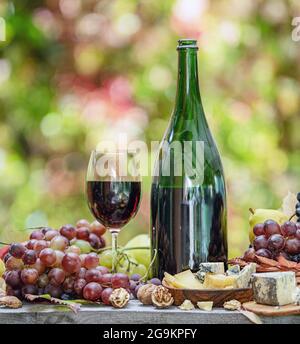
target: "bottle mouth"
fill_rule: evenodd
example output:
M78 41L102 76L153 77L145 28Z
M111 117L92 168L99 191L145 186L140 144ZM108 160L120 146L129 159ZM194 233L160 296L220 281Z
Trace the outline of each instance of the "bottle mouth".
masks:
M177 50L186 49L197 49L198 51L197 40L195 39L179 39L178 41Z

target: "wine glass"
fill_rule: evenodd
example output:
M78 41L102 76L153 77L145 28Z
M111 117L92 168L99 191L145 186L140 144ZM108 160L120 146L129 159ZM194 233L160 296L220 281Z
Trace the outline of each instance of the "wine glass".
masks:
M132 151L122 150L111 151L107 152L98 150L94 150L91 154L86 177L86 191L88 203L90 210L96 219L108 229L112 236L112 271L116 273L117 261L117 252L118 246L117 242L119 231L137 214L141 196L141 179L137 169L136 152Z

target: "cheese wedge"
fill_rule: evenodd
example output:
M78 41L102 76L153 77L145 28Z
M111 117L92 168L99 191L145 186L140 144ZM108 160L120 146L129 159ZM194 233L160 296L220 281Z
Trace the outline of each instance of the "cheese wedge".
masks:
M192 272L191 270L188 270L184 271L175 275L174 276L179 283L184 285L186 289L203 289L203 285L195 276Z
M221 274L208 274L205 276L204 287L206 289L221 289L230 288L230 287L234 288L236 285L237 276L234 275L228 276Z

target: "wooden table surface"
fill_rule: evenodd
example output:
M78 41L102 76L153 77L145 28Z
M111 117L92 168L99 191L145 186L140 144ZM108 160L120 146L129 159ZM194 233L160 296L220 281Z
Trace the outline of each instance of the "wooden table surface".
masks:
M43 323L54 324L58 323L65 324L83 323L92 324L137 324L141 323L156 324L178 324L182 323L189 324L250 324L251 322L242 314L238 312L215 308L212 312L208 312L199 310L187 311L182 311L175 307L163 310L158 310L151 306L144 306L136 301L131 301L127 307L123 309L115 309L111 307L102 305L96 306L82 306L80 310L77 314L61 306L40 304L24 304L22 308L18 309L14 309L0 308L0 324L45 324ZM300 324L300 316L295 316L273 317L259 317L264 323L281 324L279 323Z

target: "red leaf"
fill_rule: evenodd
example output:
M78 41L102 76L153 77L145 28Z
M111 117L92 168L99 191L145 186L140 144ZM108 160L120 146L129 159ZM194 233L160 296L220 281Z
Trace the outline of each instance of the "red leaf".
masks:
M298 264L295 262L290 261L285 258L284 256L280 255L279 256L277 259L278 262L280 266L290 269L296 269Z
M278 262L272 259L268 259L270 258L263 257L256 255L256 260L257 258L258 262L264 265L271 267L277 267L279 265Z

